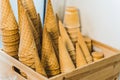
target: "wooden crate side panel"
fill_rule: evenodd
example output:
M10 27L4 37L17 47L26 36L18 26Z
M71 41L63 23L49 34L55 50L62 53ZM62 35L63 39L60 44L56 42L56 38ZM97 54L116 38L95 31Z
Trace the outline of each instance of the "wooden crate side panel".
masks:
M93 71L97 69L99 70L99 68L108 66L113 65L118 62L120 62L120 54L115 54L117 55L114 55L105 59L95 62L92 63L84 66L80 68L78 68L74 71L69 73L59 75L52 78L49 80L63 80L64 76L66 78L73 77L74 76L83 74L88 75L90 74L90 71L94 70ZM119 66L119 65L118 64L118 66Z
M120 53L120 50L118 50L109 46L106 45L102 43L95 40L92 40L92 42L93 46L97 46L99 48L107 51L115 54L118 53ZM108 54L109 54L109 53L108 52Z
M105 67L104 65L103 67L93 70L80 74L74 75L76 76L68 77L69 78L65 77L65 80L106 80L106 79L110 80L115 79L118 75L118 74L120 71L120 69L118 69L118 65L120 64L120 61L119 63L115 64L117 63L109 65ZM116 71L114 70L117 69ZM116 68L116 66L117 66L117 67ZM119 65L119 67L120 67L120 66Z
M113 66L110 66L106 67L106 68L95 71L92 73L88 73L87 75L85 74L81 75L83 74L80 75L78 75L68 78L64 79L67 80L104 80L108 77L112 76L113 68Z
M0 50L0 57L3 57L7 62L8 60L8 63L12 70L12 67L15 67L22 71L27 75L27 79L25 80L47 80L49 79L45 77L34 71L28 67L16 60L10 56L8 55L4 52ZM14 69L13 72L15 72ZM19 76L20 76L20 75L19 74ZM22 77L22 76L21 75L21 77ZM24 79L24 78L23 77L23 79Z

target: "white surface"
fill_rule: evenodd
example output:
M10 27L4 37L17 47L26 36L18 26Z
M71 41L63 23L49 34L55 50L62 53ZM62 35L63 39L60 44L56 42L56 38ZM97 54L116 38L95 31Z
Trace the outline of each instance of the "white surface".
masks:
M116 48L120 49L120 36L119 38L120 32L120 0L67 0L67 6L75 6L79 8L80 12L81 22L82 26L82 30L84 34L88 35L93 38L97 40L107 44Z

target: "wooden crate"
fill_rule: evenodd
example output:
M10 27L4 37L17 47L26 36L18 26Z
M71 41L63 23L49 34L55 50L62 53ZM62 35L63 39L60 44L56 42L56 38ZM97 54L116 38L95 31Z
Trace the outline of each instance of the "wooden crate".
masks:
M6 54L5 52L1 51L0 52L0 59L3 59L8 63L11 70L13 74L17 76L18 79L16 80L117 80L118 74L119 76L120 68L120 51L103 44L94 40L92 40L93 48L96 51L100 51L104 52L105 58L102 59L98 61L94 62L90 64L88 64L79 68L76 68L75 70L68 73L60 74L51 78L49 78L49 79L37 73L23 64ZM27 74L27 78L26 79L24 78L16 72L13 68L14 67L15 67Z

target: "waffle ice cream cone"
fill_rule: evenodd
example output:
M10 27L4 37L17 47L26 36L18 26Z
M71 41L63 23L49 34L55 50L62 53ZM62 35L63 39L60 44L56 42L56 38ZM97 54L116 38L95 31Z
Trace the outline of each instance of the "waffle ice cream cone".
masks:
M0 11L1 15L0 24L0 26L1 24L0 29L10 30L14 30L19 28L18 27L17 23L15 19L15 17L12 10L9 0L2 0L1 3Z
M37 48L35 43L35 39L34 39L32 26L29 19L28 15L25 9L24 9L22 4L20 0L18 0L18 2L19 6L22 8L21 11L22 16L21 14L20 19L22 19L20 23L21 23L20 29L21 28L20 32L21 30L20 34L21 34L20 39L19 54L18 52L19 59L22 63L30 67L37 72L45 76L46 76L46 74L43 68L39 58Z
M92 57L89 51L84 39L81 33L79 31L78 34L78 42L83 52L88 63L91 63L92 61Z
M55 50L54 50L52 42L53 42L49 34L46 29L46 27L44 27L43 33L43 37L42 50L42 58L41 58L43 66L44 66L47 73L49 77L59 74L60 72L59 67L60 69L59 65L55 52Z
M92 56L94 61L97 61L103 58L104 58L104 56L103 52L92 52Z
M53 41L53 45L54 44L56 48L55 48L57 52L58 50L58 37L59 35L57 23L53 10L51 2L51 0L48 0L47 5L45 17L45 24L44 25L49 33ZM58 55L58 52L57 53Z
M39 15L38 13L37 18L38 24L37 22L38 26L38 29L37 29L39 33L40 37L40 42L42 45L42 35L43 31L42 24L40 16L40 13Z
M73 7L67 7L65 11L65 15L64 20L65 27L69 28L73 28L80 27L79 14L77 8Z
M63 41L62 37L59 37L59 58L61 70L62 74L63 73L69 72L75 69L75 67L71 59L69 54Z
M82 48L80 48L78 43L76 43L76 66L79 67L83 66L83 65L87 64L85 57L81 49Z
M27 11L27 12L31 19L37 18L37 14L34 4L33 0L21 0L24 7Z
M90 53L92 52L92 40L90 38L86 37L84 37L85 41L85 43L86 43Z
M41 50L41 44L40 44L40 34L37 31L32 21L31 21L31 19L30 19L29 15L27 14L27 16L29 21L29 23L31 25L31 29L32 29L33 35L35 39L35 42L37 47L37 49L40 55L40 50ZM19 16L19 26L20 26L20 32L21 32L21 26L22 26L22 23L21 23L23 21L23 17L20 16L24 15L24 13L23 13L23 9L25 9L25 11L28 11L24 8L24 6L21 6L22 2L21 2L21 4L20 3L21 0L18 0L18 13L19 15L18 16ZM30 0L25 0L25 2ZM23 2L24 0L22 0ZM28 13L28 12L25 12ZM31 0L30 1L31 1Z
M39 20L37 12L35 8L33 0L21 0L23 4L23 5L27 12L35 28L39 35L40 30L39 32L40 25L39 24ZM39 17L40 17L40 16L39 15Z
M65 43L67 49L72 59L72 60L74 63L75 65L75 60L76 62L75 57L75 49L66 31L64 27L63 26L63 25L61 21L59 21L59 26L60 34L62 38L64 43Z

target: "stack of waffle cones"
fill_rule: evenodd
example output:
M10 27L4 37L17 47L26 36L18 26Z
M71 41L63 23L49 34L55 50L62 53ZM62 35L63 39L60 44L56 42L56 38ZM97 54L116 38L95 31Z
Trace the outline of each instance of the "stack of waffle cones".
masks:
M67 31L69 35L71 40L72 40L73 44L75 45L77 41L77 34L80 30L80 26L79 15L78 10L74 7L67 7L65 11L64 24Z
M57 52L58 50L58 39L59 35L57 23L53 10L51 2L51 0L48 0L46 12L45 17L45 24L46 28L50 35L53 41L53 44L55 45L54 49L55 48ZM56 54L58 55L58 51Z
M2 14L1 17L0 22L0 26L2 38L3 46L3 50L11 56L15 57L16 58L17 58L19 45L19 35L18 26L16 21L11 7L10 4L9 0L2 0L1 3L0 11L2 11L0 13Z
M76 62L75 57L75 49L72 42L69 37L64 27L63 26L62 22L60 20L59 22L59 26L60 34L63 40L64 44L65 44L68 51L74 64L76 63L75 60Z
M62 74L63 73L69 72L75 69L75 67L73 63L67 50L63 40L62 37L59 37L59 58L61 70Z
M18 1L19 6L19 10L21 13L19 14L20 20L21 18L20 22L21 26L20 24L20 41L19 50L18 57L19 55L19 60L24 64L35 70L37 72L45 76L46 76L46 74L44 70L40 61L37 49L35 42L35 40L33 34L34 29L33 26L32 22L31 22L29 17L26 11L23 6L21 1L19 0ZM21 75L25 76L24 74Z
M45 25L43 32L43 37L42 50L42 58L41 58L43 65L44 66L47 73L49 77L59 74L60 72L59 67L60 69L59 65L55 52L53 47L53 43L51 42L53 42L49 34L46 29L46 27Z
M38 51L39 55L41 50L42 37L41 39L42 33L42 27L39 14L37 14L33 1L34 0L21 0L21 1L23 5L26 10L26 11L28 14L33 24L34 30L33 28L34 32L34 35L36 44ZM20 12L21 14L20 9L20 8L18 4L18 13L20 17ZM21 20L19 16L19 23L20 25L20 20Z

